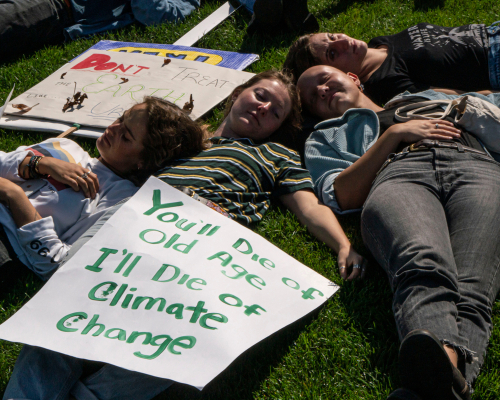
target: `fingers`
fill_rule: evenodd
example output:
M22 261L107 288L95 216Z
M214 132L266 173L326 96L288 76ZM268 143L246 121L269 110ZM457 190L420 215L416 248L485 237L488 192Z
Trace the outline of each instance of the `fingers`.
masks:
M350 245L340 249L337 260L340 275L343 280L351 281L356 279L360 279L364 276L366 268L366 260L360 255L356 252L354 248Z
M89 198L94 199L99 189L99 184L98 180L97 175L84 169L83 170L82 174L75 176L74 180L76 183L76 188L72 186L75 191L77 191L81 188L83 190L85 197Z
M76 182L77 181L79 187L83 190L85 197L89 198L90 196L90 190L86 178L80 176L76 178Z
M356 279L360 276L361 272L360 274L361 269L359 268L354 268L353 266L351 273L347 279L347 281L351 281Z
M78 192L80 189L78 182L77 183L76 178L74 179L68 178L63 181L61 181L61 182L70 186L74 191Z
M339 265L339 271L340 275L343 280L347 280L348 276L347 271L347 269L345 265Z
M425 138L428 139L443 140L448 141L458 138L459 136L452 135L438 134L430 134Z
M457 138L461 136L461 131L455 127L453 123L445 120L429 120L430 125L429 127L431 131L436 137L447 138Z
M358 279L363 280L365 278L368 265L368 261L365 259L364 258L361 267L361 269L360 278Z
M97 175L91 172L85 172L81 178L81 179L85 180L88 190L88 196L86 191L85 193L87 195L85 196L94 199L99 189L99 184L98 180Z
M99 182L98 178L96 174L92 172L90 172L88 176L88 177L92 182L94 189L94 194L96 194L99 190Z
M367 265L367 261L359 255L359 259L354 262L353 263L351 272L348 277L343 279L348 281L352 281L357 279L361 280L365 277L366 273ZM347 269L345 269L345 275L347 275Z

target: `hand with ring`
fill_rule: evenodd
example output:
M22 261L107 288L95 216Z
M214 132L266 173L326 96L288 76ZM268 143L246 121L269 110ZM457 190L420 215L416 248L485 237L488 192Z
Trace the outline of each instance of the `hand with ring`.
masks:
M57 181L70 186L74 190L78 192L81 188L85 196L85 197L94 199L99 189L99 182L96 174L85 168L80 165L56 159L52 157L43 157L39 163L39 169L40 173L49 175Z
M351 281L355 279L363 279L366 273L367 261L360 255L355 251L353 247L349 244L349 246L342 247L339 252L337 261L339 266L339 272L343 280Z
M385 136L388 132L389 135L394 137L401 143L414 143L424 139L439 140L450 140L459 138L461 135L460 129L457 129L452 122L445 120L418 120L416 119L391 126L384 134Z

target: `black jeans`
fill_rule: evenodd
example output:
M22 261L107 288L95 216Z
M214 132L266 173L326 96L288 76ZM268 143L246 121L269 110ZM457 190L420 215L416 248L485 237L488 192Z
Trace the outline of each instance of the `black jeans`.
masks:
M0 225L0 298L4 297L16 283L21 279L31 275L35 276L35 274L20 261L11 245L2 225Z
M401 340L413 329L427 329L436 334L443 342L454 346L463 362L462 369L468 382L472 383L477 376L485 354L492 327L492 306L500 288L500 165L487 156L459 152L452 149L433 149L399 156L381 172L373 184L362 214L362 233L365 243L378 262L386 270L393 292L393 311Z
M65 5L63 0L0 0L0 63L7 61L13 57L22 54L30 52L47 44L52 44L64 41L63 28L71 24L72 20L70 16L68 7Z

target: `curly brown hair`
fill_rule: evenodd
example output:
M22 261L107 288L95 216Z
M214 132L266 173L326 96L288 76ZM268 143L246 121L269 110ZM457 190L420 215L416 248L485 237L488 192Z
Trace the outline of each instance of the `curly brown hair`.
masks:
M147 134L144 138L143 143L144 148L141 155L144 165L142 169L132 173L127 178L131 180L136 184L142 183L154 172L161 168L168 162L174 159L199 153L209 147L208 137L210 135L206 126L202 126L193 120L181 109L176 105L161 98L150 96L145 96L141 104L145 104L148 116L147 130Z
M320 65L321 61L314 56L310 40L313 34L309 34L303 36L298 39L291 45L283 66L283 69L293 76L293 81L296 83L301 74L311 67L316 65Z
M274 142L282 144L293 149L298 150L297 138L298 134L301 130L301 126L302 120L300 99L295 85L290 75L282 71L273 69L259 73L243 84L235 88L229 96L224 112L225 119L230 113L233 103L232 99L234 94L238 94L261 81L266 79L280 82L286 89L291 101L291 110L279 128L264 141L267 142Z

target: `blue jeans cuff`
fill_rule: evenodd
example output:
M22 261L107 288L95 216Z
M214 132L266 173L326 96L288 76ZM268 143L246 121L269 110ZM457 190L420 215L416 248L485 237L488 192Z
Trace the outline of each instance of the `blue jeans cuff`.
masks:
M496 90L500 90L500 21L498 21L486 28L488 33L489 42L488 57L488 62L489 76L490 82L492 89Z

